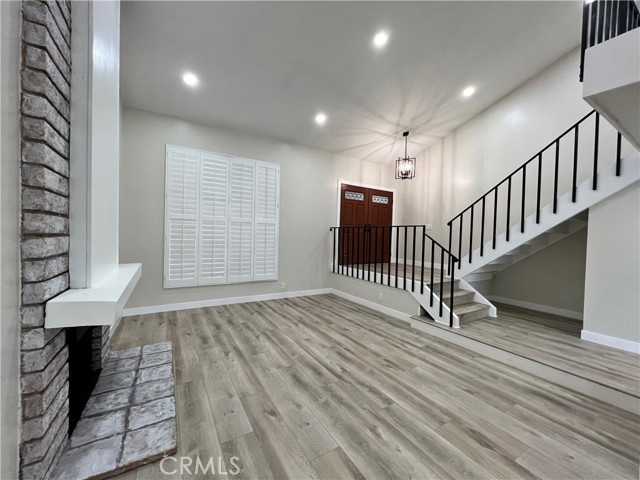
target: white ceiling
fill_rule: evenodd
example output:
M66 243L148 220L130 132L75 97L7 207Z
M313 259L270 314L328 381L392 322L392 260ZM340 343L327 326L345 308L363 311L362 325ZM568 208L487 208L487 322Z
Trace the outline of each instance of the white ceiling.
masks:
M579 44L581 1L439 2L153 2L123 2L121 14L121 88L123 103L132 107L338 153L375 162L391 161L403 152L402 131L410 130L409 153L414 156L435 140L447 134ZM200 86L192 91L181 82L181 74L189 69L200 77ZM382 29L390 33L389 43L381 51L372 47L373 34ZM325 127L317 127L312 119L319 110L329 117ZM459 92L469 84L477 86L477 94L464 100Z

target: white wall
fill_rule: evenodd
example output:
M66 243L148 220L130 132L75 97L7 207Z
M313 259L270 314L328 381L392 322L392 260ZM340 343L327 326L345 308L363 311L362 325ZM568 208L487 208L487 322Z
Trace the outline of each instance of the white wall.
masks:
M402 222L411 223L433 223L433 236L442 241L448 241L446 222L486 192L592 109L581 97L581 85L578 80L579 50L574 50L528 81L418 156L417 175L415 179L402 185L399 195L399 207L403 214ZM518 198L519 186L514 184L513 197ZM528 188L528 195L535 196L535 188ZM513 218L517 222L517 213L514 207ZM528 203L531 208L534 204L530 196ZM483 95L480 90L475 95Z
M0 473L0 478L7 479L18 478L18 450L19 438L18 421L20 413L19 402L19 312L18 308L19 262L19 195L18 191L20 154L19 149L19 92L21 13L21 2L0 2L0 79L0 287Z
M589 227L587 247L587 261L585 287L585 301L583 330L636 343L640 342L640 183L636 183L590 209L589 214Z
M499 297L554 308L558 314L569 315L573 318L582 318L584 305L585 270L586 258L587 230L585 229L577 232L507 268L497 273L492 280L491 294ZM563 268L557 268L560 264Z
M352 181L376 184L383 175L383 167L345 157L337 157L329 153L244 134L215 129L175 118L123 107L122 114L121 161L120 182L120 262L143 262L143 275L127 305L131 308L234 297L326 288L330 255L329 228L336 223L337 182L339 178ZM279 278L277 282L266 282L186 288L163 289L163 244L164 168L166 143L277 163L281 165L281 197L279 263ZM282 290L281 281L287 285Z

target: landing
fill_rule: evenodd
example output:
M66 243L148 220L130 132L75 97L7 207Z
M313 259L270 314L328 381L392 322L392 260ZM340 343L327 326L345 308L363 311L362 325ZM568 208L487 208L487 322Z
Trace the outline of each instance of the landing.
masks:
M465 323L462 328L450 331L455 333L549 366L640 398L640 356L635 354L603 346L580 339L581 322L571 319L500 304L496 304L498 311L498 318L486 317Z

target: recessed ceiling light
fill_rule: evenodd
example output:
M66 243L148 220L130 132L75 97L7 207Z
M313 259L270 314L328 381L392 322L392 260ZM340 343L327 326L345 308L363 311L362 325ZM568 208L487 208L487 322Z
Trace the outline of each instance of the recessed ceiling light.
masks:
M326 114L320 112L316 114L315 119L316 124L321 126L325 124L327 120L327 118Z
M462 92L462 96L466 98L470 97L471 96L476 92L476 88L473 86L467 86Z
M190 87L194 87L198 85L199 81L198 77L194 74L190 72L187 72L183 74L182 78L184 83Z
M386 45L388 41L389 37L389 36L386 32L382 31L375 35L373 41L374 45L378 48L380 48Z

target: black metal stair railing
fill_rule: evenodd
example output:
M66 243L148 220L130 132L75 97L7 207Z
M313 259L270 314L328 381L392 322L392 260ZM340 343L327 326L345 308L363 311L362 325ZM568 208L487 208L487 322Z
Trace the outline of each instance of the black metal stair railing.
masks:
M583 8L581 53L580 74L579 78L581 82L583 81L585 52L589 48L634 29L640 27L640 13L634 0L594 0L585 2Z
M427 284L429 289L429 306L434 307L434 291L439 298L438 314L440 319L444 317L444 307L445 283L449 282L450 291L449 314L449 325L453 327L455 276L455 268L451 268L458 260L449 250L426 233L426 225L388 225L382 226L364 225L362 226L330 227L333 239L332 262L332 272L392 287L415 292L418 280L420 294L424 294ZM445 281L445 271L450 270L449 278ZM435 278L435 269L440 271L439 278ZM425 283L425 272L428 276Z
M513 225L511 218L513 201L520 202L520 232L525 233L527 189L527 168L533 168L534 161L537 166L534 172L536 176L535 224L541 223L541 206L543 167L543 154L547 153L552 155L553 183L547 187L553 190L551 204L553 214L558 212L561 143L570 153L571 165L566 166L571 169L570 181L570 185L565 183L566 190L571 192L571 202L576 203L577 196L579 160L581 153L579 149L580 134L587 120L594 115L593 134L592 167L589 167L593 191L598 189L598 171L600 144L600 114L593 110L481 196L448 222L449 232L449 250L453 252L454 230L457 230L457 248L458 268L461 269L465 256L468 263L472 263L475 242L479 241L479 256L483 258L485 251L485 242L488 228L486 220L486 205L490 200L493 204L493 218L490 227L493 251L497 248L498 229L499 221L504 222L505 241L510 242L510 229ZM615 145L616 151L615 175L621 176L622 135L616 131ZM512 199L512 187L521 180L521 192L520 199ZM480 210L479 236L474 235L474 217L476 210ZM498 208L499 204L504 215L503 219L498 218Z

